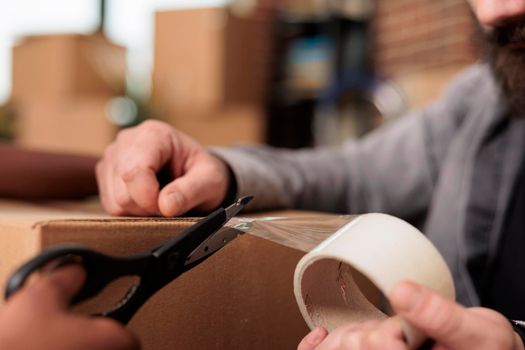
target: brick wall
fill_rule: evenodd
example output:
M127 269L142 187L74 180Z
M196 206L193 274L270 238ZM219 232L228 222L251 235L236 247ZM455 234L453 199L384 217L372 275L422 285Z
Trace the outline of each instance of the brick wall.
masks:
M473 61L474 54L471 42L472 22L466 0L378 0L378 10L376 23L376 61L379 69L387 73L398 73L458 63L469 63Z
M472 40L473 25L469 8L465 0L377 0L377 17L374 25L375 35L375 43L374 58L376 67L380 74L390 77L400 82L408 96L411 106L416 106L424 104L435 98L452 76L475 60L476 56Z

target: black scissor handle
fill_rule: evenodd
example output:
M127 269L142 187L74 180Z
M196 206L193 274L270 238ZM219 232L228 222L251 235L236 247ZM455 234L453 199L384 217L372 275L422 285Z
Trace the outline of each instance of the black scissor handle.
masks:
M148 253L129 257L114 257L97 252L81 245L65 244L46 249L38 255L24 264L12 274L7 283L5 294L6 301L11 295L22 287L30 276L51 262L70 257L80 259L79 263L86 269L86 280L82 288L73 300L73 304L90 298L97 294L110 282L119 277L133 275L139 276L143 274L152 256Z
M86 280L81 290L72 300L72 304L91 298L100 292L112 281L122 276L138 276L141 280L131 287L126 294L115 307L98 315L112 318L122 323L126 324L147 300L159 290L182 274L205 260L230 240L222 236L222 244L218 245L209 241L210 237L218 231L230 218L235 216L253 197L247 196L241 198L227 208L220 208L183 231L175 238L171 239L155 249L131 257L114 257L97 252L83 246L71 244L58 246L45 250L19 268L8 281L5 293L6 300L15 292L20 289L31 275L50 263L64 258L71 257L77 260L86 270Z

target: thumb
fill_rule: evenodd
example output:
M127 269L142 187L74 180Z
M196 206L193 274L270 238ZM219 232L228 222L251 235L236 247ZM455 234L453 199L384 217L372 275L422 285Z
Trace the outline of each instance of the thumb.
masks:
M313 350L320 344L321 344L328 334L328 333L324 328L320 327L317 327L314 329L308 334L304 337L298 346L297 350Z
M192 209L196 209L206 211L213 209L220 205L226 194L228 183L228 177L214 164L212 159L206 159L197 162L183 175L164 187L160 193L159 198L159 208L163 216L169 217L183 214Z
M473 327L477 328L479 326L469 320L469 315L464 307L451 300L445 298L429 288L409 282L401 282L393 288L389 297L394 310L409 323L439 343L450 348L468 348L472 343Z
M40 304L48 305L66 309L71 300L78 292L81 288L85 280L86 275L84 270L80 264L69 264L47 273L46 273L27 286L26 288L22 289L20 295L21 299L25 298L29 298L36 301Z

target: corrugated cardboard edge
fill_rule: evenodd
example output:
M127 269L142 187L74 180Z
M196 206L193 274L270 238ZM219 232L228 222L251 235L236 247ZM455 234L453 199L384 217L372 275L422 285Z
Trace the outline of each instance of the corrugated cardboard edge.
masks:
M114 218L102 217L100 218L78 219L59 219L34 222L32 229L38 230L42 233L41 242L41 247L46 247L62 241L62 236L67 236L69 239L74 238L75 231L84 236L90 230L97 231L102 230L111 234L118 234L125 231L128 234L142 234L149 231L153 234L157 232L165 232L172 229L175 235L182 229L191 225L201 219L197 217L175 218ZM252 232L245 233L294 249L304 252L308 252L318 244L328 237L326 236L305 233L291 237L269 231L264 233ZM52 231L54 235L46 235L47 231ZM299 216L298 212L293 213L289 212L288 214ZM290 217L286 215L282 217Z
M154 237L155 245L150 246L138 245L132 247L131 252L135 253L154 248L156 244L160 244L168 239L176 236L183 229L195 223L199 218L179 218L173 219L151 218L103 218L99 219L78 219L56 220L37 223L41 236L41 247L45 248L59 243L81 241L86 243L91 246L90 241L90 233L98 233L102 232L106 235L111 235L113 239L128 239L132 236L142 237L146 232L150 237ZM130 247L122 247L121 251L112 246L108 251L111 250L111 254L130 254ZM102 252L107 251L100 241L95 237L92 245Z

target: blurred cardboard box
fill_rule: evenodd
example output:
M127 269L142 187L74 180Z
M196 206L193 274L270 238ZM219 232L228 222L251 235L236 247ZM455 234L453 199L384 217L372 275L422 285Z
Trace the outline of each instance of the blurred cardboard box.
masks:
M234 15L225 7L186 10L158 11L155 16L155 47L153 81L153 100L162 105L168 105L175 109L212 109L230 104L243 104L260 105L263 101L270 54L270 37L271 21L264 17L239 17Z
M125 91L126 52L123 47L113 44L100 35L48 35L27 37L13 49L13 87L10 101L15 110L15 138L17 143L23 146L55 151L100 154L113 138L117 128L107 117L106 106L113 96L122 95Z
M265 122L263 113L259 109L252 107L234 106L215 111L190 112L180 112L176 114L164 114L164 119L179 130L191 136L199 142L206 145L226 146L230 146L242 144L252 144L263 143L264 139L264 126Z
M97 95L110 96L123 94L125 90L125 81L126 61L125 57L126 51L123 47L113 44L103 37L98 35L82 35L64 34L62 35L53 35L31 36L25 38L13 48L12 65L12 87L11 100L16 103L32 98L63 98L71 96Z
M114 138L117 131L117 126L111 123L106 113L108 97L74 97L62 100L39 99L35 98L25 101L17 106L16 135L16 143L23 146L42 150L61 152L67 152L98 155L102 153L105 148Z
M265 103L268 84L270 80L270 69L273 52L272 32L274 27L272 11L256 10L254 12L241 17L234 15L231 11L227 11L227 24L225 30L225 64L224 99L226 104L246 104L260 106Z
M202 9L178 10L155 13L155 32L152 101L163 109L183 110L192 109L213 109L219 107L222 103L224 72L224 44L225 10L221 8L206 8Z
M178 278L150 299L131 321L130 327L140 336L144 350L182 349L293 349L308 331L297 307L293 293L293 274L297 262L304 254L306 245L300 240L301 234L290 237L261 237L244 233L202 264ZM14 202L0 202L0 288L4 288L7 277L19 264L36 254L43 248L66 242L79 243L109 254L118 255L128 255L147 250L173 237L185 227L193 223L194 219L126 218L110 218L79 206L57 206L49 204L45 207ZM117 284L83 308L100 311L117 301L125 289Z
M159 11L155 17L155 48L152 87L152 106L160 117L207 144L227 145L241 142L258 143L263 141L263 116L264 92L269 55L269 31L271 22L263 18L242 18L234 16L226 7L217 7L186 10ZM242 109L247 113L243 118L238 112Z

